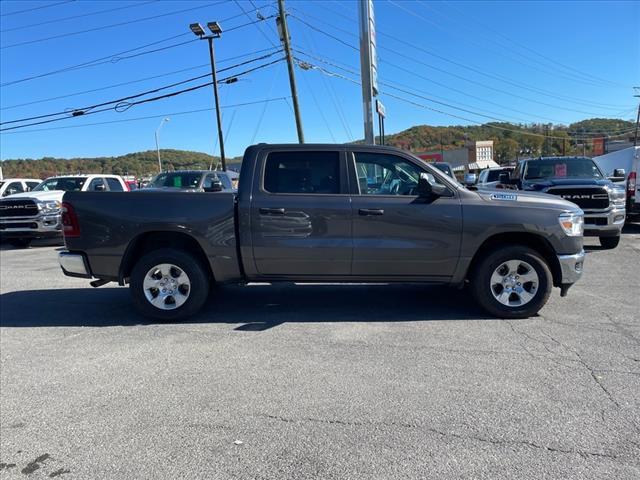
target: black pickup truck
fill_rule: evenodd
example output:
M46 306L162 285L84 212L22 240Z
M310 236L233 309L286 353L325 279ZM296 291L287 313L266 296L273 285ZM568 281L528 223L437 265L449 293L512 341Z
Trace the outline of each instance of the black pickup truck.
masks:
M145 316L162 320L182 319L197 312L207 300L212 283L287 282L408 282L436 283L462 287L468 282L474 296L487 313L504 318L530 317L545 305L553 286L561 287L561 296L581 277L583 266L583 213L574 203L546 194L508 191L480 192L470 191L445 174L407 152L388 147L355 145L259 145L246 149L237 193L182 193L160 190L142 195L134 193L66 193L63 202L63 228L67 250L60 253L59 260L65 275L95 279L94 287L112 281L129 285L135 307Z
M594 161L587 157L543 157L535 159L522 159L505 183L514 185L520 190L543 192L559 196L578 205L585 213L584 234L588 236L598 236L602 246L606 248L614 248L618 245L626 214L626 193L623 187L615 184L605 176Z

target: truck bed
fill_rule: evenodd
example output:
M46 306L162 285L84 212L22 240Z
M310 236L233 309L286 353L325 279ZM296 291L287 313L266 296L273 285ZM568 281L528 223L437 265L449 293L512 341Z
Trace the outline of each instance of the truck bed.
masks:
M136 191L132 192L67 192L62 200L71 203L78 217L81 234L79 238L66 238L67 248L71 251L84 251L89 262L94 277L120 281L122 260L136 248L144 245L145 236L156 232L168 232L170 241L180 238L180 234L188 235L197 241L216 275L216 281L230 281L241 277L236 243L235 220L235 193L198 193L155 191Z

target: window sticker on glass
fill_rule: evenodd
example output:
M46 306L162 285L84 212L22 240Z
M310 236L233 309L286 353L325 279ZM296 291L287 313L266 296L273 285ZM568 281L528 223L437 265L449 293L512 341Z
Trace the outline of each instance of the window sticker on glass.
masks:
M182 187L182 177L180 176L175 176L173 180L174 180L174 187Z
M558 177L566 177L567 175L567 164L565 163L559 163L555 165L555 176Z

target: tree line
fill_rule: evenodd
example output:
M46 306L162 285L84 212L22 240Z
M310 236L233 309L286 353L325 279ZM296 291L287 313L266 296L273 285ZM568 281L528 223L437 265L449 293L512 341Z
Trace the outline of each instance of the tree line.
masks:
M386 138L387 144L415 152L447 150L464 147L469 140L494 140L495 159L500 163L505 163L523 155L565 155L591 153L593 148L592 141L581 141L582 137L606 137L612 134L632 131L635 123L627 120L594 118L568 125L491 123L475 126L415 126ZM76 158L67 159L48 157L37 159L10 159L2 162L3 173L6 178L12 177L45 178L56 175L87 173L109 173L121 175L133 175L139 178L155 175L159 170L156 150L151 150L114 157ZM163 170L204 169L215 168L219 162L219 158L200 152L166 149L161 149ZM228 167L239 171L242 157L227 159ZM620 139L629 138L633 133L626 133L613 138Z

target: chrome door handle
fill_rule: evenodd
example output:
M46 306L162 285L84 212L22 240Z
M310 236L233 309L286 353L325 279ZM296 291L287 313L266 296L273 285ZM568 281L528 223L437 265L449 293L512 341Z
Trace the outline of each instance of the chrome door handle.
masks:
M285 209L283 208L259 208L259 213L262 215L285 215Z
M384 214L384 210L382 209L359 209L359 215L364 216L379 216Z

